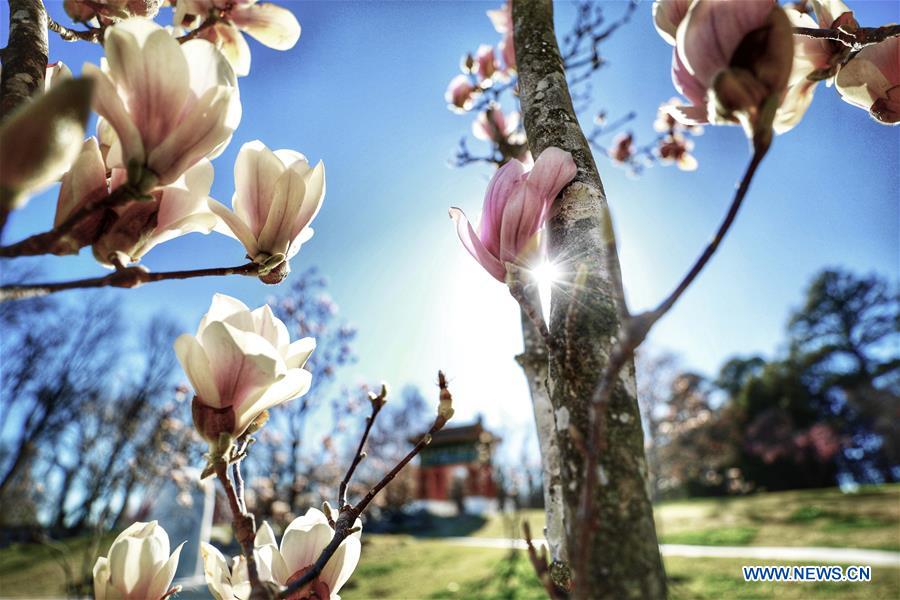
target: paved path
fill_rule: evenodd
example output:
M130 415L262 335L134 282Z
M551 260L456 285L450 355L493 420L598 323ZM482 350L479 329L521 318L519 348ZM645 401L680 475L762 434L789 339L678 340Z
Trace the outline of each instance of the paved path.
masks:
M900 552L864 549L816 547L776 547L754 546L707 546L672 544L660 544L661 551L664 556L729 558L739 558L765 560L806 561L875 566L887 566L900 568ZM447 543L462 546L505 549L513 547L522 549L526 547L524 540L503 538L452 537L438 539ZM544 540L535 540L535 545L545 545Z

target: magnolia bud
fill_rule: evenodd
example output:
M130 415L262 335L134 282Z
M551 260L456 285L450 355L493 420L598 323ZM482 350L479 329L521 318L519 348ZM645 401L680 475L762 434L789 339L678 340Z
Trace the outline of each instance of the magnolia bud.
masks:
M259 275L259 279L264 283L270 285L276 285L282 282L290 274L290 265L288 260L283 260L273 268Z
M222 408L214 408L203 403L198 396L194 396L192 403L192 414L194 425L200 435L211 444L219 444L222 434L226 434L230 436L235 429L236 425L235 413L233 407L229 406Z
M93 82L82 78L63 81L32 102L16 110L0 128L0 204L7 208L15 208L26 200L28 192L49 184L60 178L80 153L90 110Z

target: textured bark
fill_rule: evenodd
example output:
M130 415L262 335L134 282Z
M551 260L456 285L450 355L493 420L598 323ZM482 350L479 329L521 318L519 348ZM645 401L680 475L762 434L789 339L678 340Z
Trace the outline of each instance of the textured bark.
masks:
M591 398L620 326L614 294L621 288L610 279L619 273L608 273L602 231L606 197L591 151L578 123L568 89L553 26L551 0L513 0L514 39L525 128L532 153L537 157L547 147L556 146L573 154L579 173L557 201L558 212L549 223L549 255L565 274L553 293L549 328L554 341L550 356L548 381L563 469L561 475L567 516L576 514L585 479L585 455L584 440L588 440L589 410ZM591 499L593 523L566 519L567 550L574 564L580 551L588 552L586 572L574 574L575 596L585 598L661 598L666 596L666 585L646 483L647 473L640 416L637 402L633 361L627 362L605 412L606 449L598 459L597 486ZM590 529L588 546L578 547L579 533L586 527ZM588 274L579 278L577 290L574 286L577 271Z
M48 59L48 19L42 0L9 0L10 19L8 44L2 51L2 78L0 78L0 121L7 117L9 113L26 101L43 85Z
M541 337L528 315L523 311L521 316L523 332L524 352L516 357L525 374L531 395L542 462L542 481L546 518L544 536L548 545L552 561L564 563L568 561L565 530L565 504L563 500L560 456L554 416L548 388L548 357L547 350ZM532 301L539 307L539 299L535 293ZM533 285L530 290L537 291Z

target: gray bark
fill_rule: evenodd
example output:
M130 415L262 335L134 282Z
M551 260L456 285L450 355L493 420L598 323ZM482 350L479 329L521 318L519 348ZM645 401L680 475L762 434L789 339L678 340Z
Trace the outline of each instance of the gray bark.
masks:
M592 396L621 324L616 311L614 276L604 265L617 263L617 257L608 262L601 228L607 200L594 160L573 108L554 31L551 0L513 0L514 41L519 73L519 88L526 133L534 157L552 145L572 153L578 167L578 175L557 200L558 211L549 222L549 254L565 274L552 295L550 330L554 343L550 352L548 386L557 424L557 435L562 463L561 477L567 516L576 515L585 479L585 451L584 440L588 440L589 409ZM597 485L591 500L591 523L566 519L566 540L570 557L575 565L582 550L586 572L574 572L574 595L584 598L661 598L666 596L666 583L646 484L647 472L632 360L623 369L605 414L606 450L598 457ZM581 269L588 274L574 289L575 273ZM586 527L588 544L579 545Z
M29 99L39 87L43 84L48 60L48 19L42 0L9 0L10 19L8 44L2 51L2 78L0 78L0 120L4 119L10 112Z

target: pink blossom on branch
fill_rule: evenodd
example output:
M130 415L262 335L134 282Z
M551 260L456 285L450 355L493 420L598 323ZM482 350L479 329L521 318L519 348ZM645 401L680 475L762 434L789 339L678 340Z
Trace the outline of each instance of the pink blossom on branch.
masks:
M523 163L513 159L496 171L487 188L478 235L461 209L454 207L448 212L456 225L459 237L467 251L498 281L506 282L506 262L525 267L533 266L535 255L539 252L538 233L550 216L552 205L561 191L577 175L577 168L571 154L552 146L542 152L531 171L526 172Z
M221 294L216 294L207 313L202 319L195 335L183 334L175 342L176 355L196 393L192 406L194 424L200 434L216 449L223 433L233 439L242 435L264 411L304 394L309 390L312 375L303 367L315 348L315 338L305 338L291 343L286 325L275 317L267 304L253 311L237 299Z
M239 240L244 246L249 258L262 266L261 276L273 275L274 280L263 279L268 283L277 283L289 273L288 261L298 252L302 244L312 237L313 231L309 225L320 210L325 194L325 170L322 161L312 168L304 155L292 150L272 151L257 140L243 145L234 166L235 188L231 210L211 199L208 206L222 220L216 230Z
M132 16L154 18L158 12L163 0L64 0L63 5L65 12L76 22L86 22L96 19L105 24L128 18Z
M472 135L478 139L498 143L506 143L517 132L520 121L520 114L514 111L505 116L498 105L491 105L476 118L472 125ZM514 141L517 143L523 143L525 139Z
M306 514L295 519L286 527L279 547L270 525L264 521L258 530L254 542L254 553L261 580L283 586L288 585L300 577L310 568L333 537L334 531L324 513L311 507ZM356 531L345 539L331 557L320 575L307 586L291 595L290 599L339 599L338 593L356 568L361 554L360 531ZM201 548L207 585L215 600L244 600L249 597L250 588L245 559L236 557L230 570L224 556L211 545L203 543ZM354 526L361 528L361 522L358 518Z
M453 111L459 113L463 113L467 111L472 107L476 95L480 93L480 89L471 82L469 77L463 74L456 76L451 80L445 93L445 99L448 104L448 108Z
M839 71L836 80L836 87L842 98L849 103L869 111L872 116L881 123L895 125L900 123L900 38L894 37L864 48Z
M245 76L249 74L251 59L250 48L241 34L242 30L266 46L278 50L287 50L295 46L301 34L301 26L292 12L287 8L271 3L257 3L257 0L177 0L174 23L179 26L199 27L208 15L214 15L217 22L198 33L198 37L210 41L221 50L233 67L238 76Z
M156 184L165 185L174 181L184 172L203 158L214 158L224 150L240 120L241 109L234 71L219 51L205 40L192 40L181 44L167 31L152 21L133 17L106 29L104 46L107 53L99 68L89 63L84 65L84 73L96 81L94 108L109 124L116 135L108 156L109 167L121 166L129 169L130 177L130 184L150 188Z
M106 166L96 138L90 137L83 143L81 151L69 170L62 178L58 196L54 223L54 227L58 226L84 205L105 197L109 192ZM99 232L104 216L101 211L83 220L78 226L61 239L53 252L57 254L66 254L77 253L81 248L94 242Z
M677 19L684 4L666 3L669 8L669 21L663 25L662 32L671 33L671 24L677 21L672 73L676 87L692 105L673 111L673 116L687 123L709 122L718 124L741 123L749 137L769 129L775 117L774 110L785 100L793 58L793 39L790 22L782 9L772 0L694 0L682 18ZM664 6L660 5L658 17Z
M191 232L209 233L219 221L208 207L209 195L213 179L213 167L207 159L203 159L170 184L152 191L149 199L134 200L114 209L115 219L102 233L93 245L92 251L96 260L105 266L112 266L117 262L124 265L138 261L156 245ZM113 169L110 186L113 190L125 183L126 175L124 169Z

